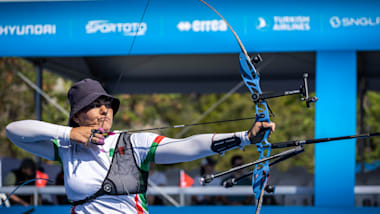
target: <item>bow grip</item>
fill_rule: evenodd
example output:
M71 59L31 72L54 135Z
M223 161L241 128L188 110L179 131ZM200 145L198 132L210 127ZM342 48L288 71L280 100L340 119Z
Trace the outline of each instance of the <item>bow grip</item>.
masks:
M249 140L250 140L251 144L257 144L262 142L268 138L271 131L271 128L261 128L259 132L254 136L251 136Z

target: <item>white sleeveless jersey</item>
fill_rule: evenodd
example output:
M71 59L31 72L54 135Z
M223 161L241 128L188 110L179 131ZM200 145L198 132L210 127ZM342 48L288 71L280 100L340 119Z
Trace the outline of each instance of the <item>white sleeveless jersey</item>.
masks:
M112 160L113 152L119 136L119 134L107 137L103 146L93 144L89 144L88 148L82 144L78 144L70 141L54 140L56 146L59 158L63 164L65 179L65 187L68 198L73 201L84 199L92 195L100 189L103 181L106 176ZM104 195L84 204L75 206L72 211L76 213L148 213L146 198L146 194L133 194L124 196L114 195ZM136 133L131 136L131 142L134 149L134 154L136 162L139 167L147 168L147 166L154 156L155 147L163 137L150 133Z

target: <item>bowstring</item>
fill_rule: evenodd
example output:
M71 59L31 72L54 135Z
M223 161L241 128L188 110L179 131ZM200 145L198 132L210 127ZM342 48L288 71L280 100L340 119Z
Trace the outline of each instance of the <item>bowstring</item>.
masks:
M147 2L145 5L143 12L139 21L139 24L136 31L132 41L131 45L127 54L127 56L130 56L132 51L137 37L143 20L145 16L147 10L150 3L150 0L147 0ZM122 71L119 76L116 83L114 88L117 89L118 84L119 86L120 81L122 78L125 72L126 71ZM111 105L115 98L113 97L115 96L111 96ZM109 162L111 162L111 160L109 156L107 154L106 156ZM101 128L103 128L105 120L104 119L101 125ZM110 108L107 108L106 115L108 115ZM100 145L103 150L105 151L104 146L105 145Z
M150 0L147 0L147 3L146 3L142 14L140 18L138 28L137 26L137 31L136 31L132 41L131 45L127 54L127 56L130 56L134 46L137 36L144 18L147 10L150 3ZM117 87L125 72L124 70L123 72L121 72L118 78L114 88L117 89ZM111 100L111 104L113 103L114 97L112 96ZM101 126L103 129L103 127L105 120L104 119ZM108 113L109 109L107 109L106 115L108 115Z

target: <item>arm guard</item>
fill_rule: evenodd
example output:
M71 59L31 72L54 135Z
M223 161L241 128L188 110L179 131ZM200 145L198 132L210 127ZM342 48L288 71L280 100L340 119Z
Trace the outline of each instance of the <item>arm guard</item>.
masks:
M232 148L240 146L241 142L241 140L239 137L235 136L227 138L226 138L214 141L214 140L212 141L211 146L211 150L220 154L223 154L224 152L224 151L232 149Z

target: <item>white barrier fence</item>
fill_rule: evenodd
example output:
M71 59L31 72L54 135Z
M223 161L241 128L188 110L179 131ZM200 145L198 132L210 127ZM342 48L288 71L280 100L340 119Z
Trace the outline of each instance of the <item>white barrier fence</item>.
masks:
M153 188L148 188L147 194L154 195L161 195L163 192L169 195L178 195L180 200L180 205L182 206L186 205L185 202L185 197L193 195L219 195L232 196L237 195L241 196L245 195L248 196L252 196L252 186L236 186L232 188L216 187L212 186L208 187L196 187L182 188L175 186L166 186L164 187L159 187L159 189ZM32 186L24 186L17 190L16 194L21 195L34 195L34 205L38 205L38 195L42 194L55 195L66 195L65 191L64 186L47 186L43 188L40 188ZM299 195L313 196L313 187L287 186L276 186L274 195L294 195L301 196ZM355 186L354 190L356 195L376 195L380 196L380 186ZM0 193L4 193L8 194L15 190L16 186L8 186L6 187L0 187Z

